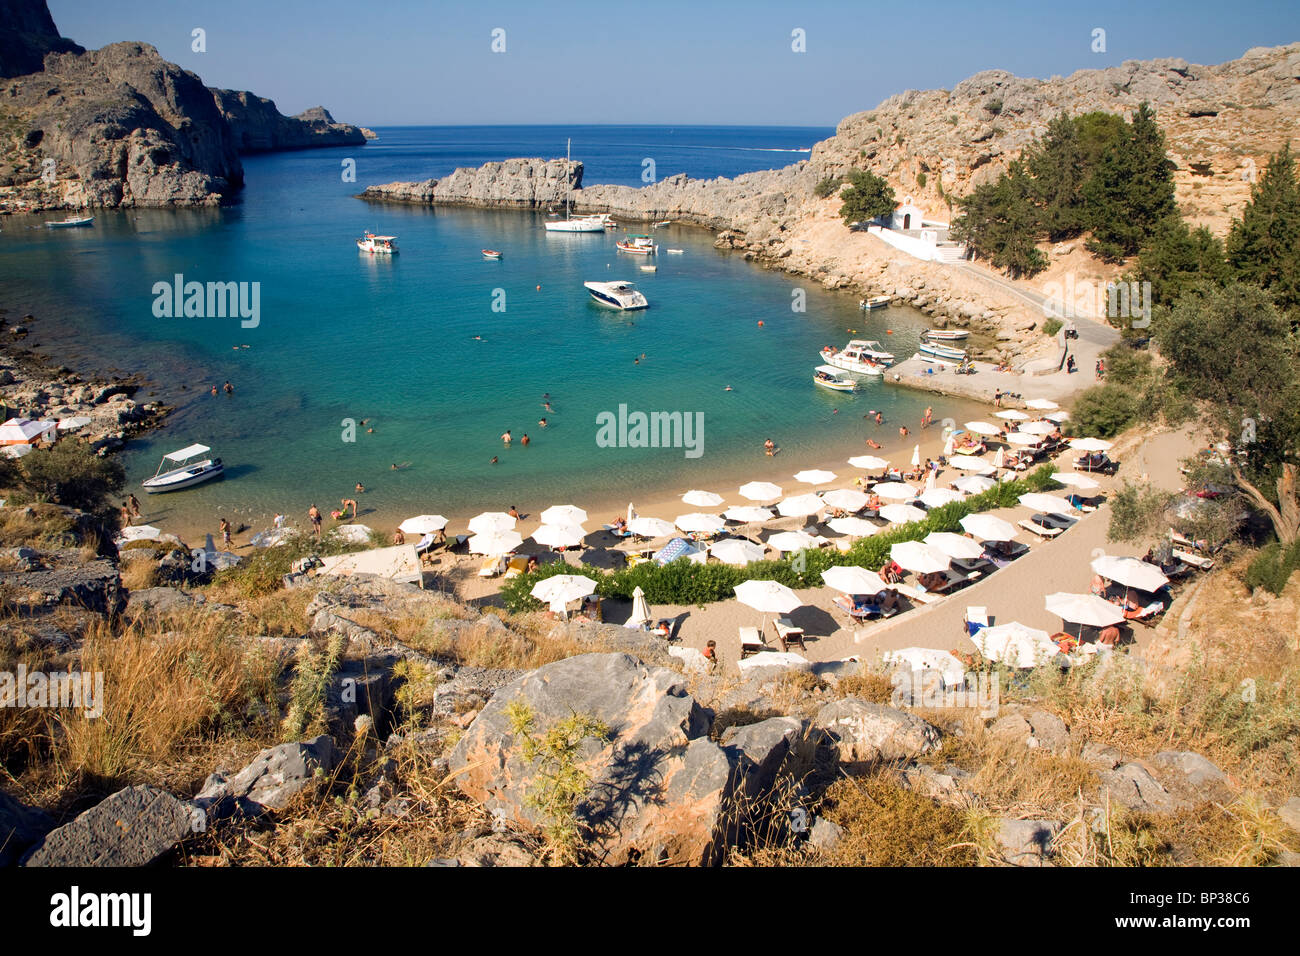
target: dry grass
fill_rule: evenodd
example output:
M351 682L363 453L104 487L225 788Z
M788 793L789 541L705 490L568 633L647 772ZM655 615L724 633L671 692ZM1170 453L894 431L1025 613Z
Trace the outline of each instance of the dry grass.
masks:
M150 560L132 560L124 563L121 567L120 577L122 586L129 591L142 590L155 587L161 583L156 562Z
M75 531L75 521L62 509L54 505L37 504L22 508L0 508L0 548L18 547L23 546L44 549L51 549L76 546L82 543Z

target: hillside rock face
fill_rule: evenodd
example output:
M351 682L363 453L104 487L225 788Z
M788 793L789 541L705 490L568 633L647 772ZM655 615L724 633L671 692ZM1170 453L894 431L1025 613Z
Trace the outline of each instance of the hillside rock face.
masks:
M85 54L53 54L46 58L44 72L14 79L0 89L0 118L8 134L0 170L0 186L26 185L40 205L87 206L143 206L212 204L242 183L243 172L229 127L200 78L164 60L151 45L119 42ZM54 160L54 183L42 181L46 158Z
M0 78L8 78L41 71L45 54L52 52L64 52L81 53L83 49L71 41L61 37L45 3L35 3L30 0L0 0Z
M361 198L383 201L539 209L563 203L567 193L581 189L583 163L561 160L552 160L520 158L488 163L478 168L459 168L446 177L415 182L399 182L369 187L361 194Z
M272 100L244 91L211 89L216 105L229 125L239 153L247 153L364 144L366 138L359 127L339 123L322 107L315 107L292 117L281 114Z

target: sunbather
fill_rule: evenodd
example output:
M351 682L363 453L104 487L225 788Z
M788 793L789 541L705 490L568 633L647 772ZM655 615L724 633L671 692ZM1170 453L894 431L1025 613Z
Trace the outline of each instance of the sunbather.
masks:
M917 580L920 587L928 593L944 589L949 583L947 576L939 572L925 572L917 575Z

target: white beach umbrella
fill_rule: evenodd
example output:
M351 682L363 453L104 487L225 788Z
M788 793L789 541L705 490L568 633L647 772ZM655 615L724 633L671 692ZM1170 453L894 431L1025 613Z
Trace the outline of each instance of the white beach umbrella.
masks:
M540 516L540 521L545 525L568 526L580 526L588 520L588 513L581 508L571 505L558 505L545 509Z
M852 516L830 519L826 526L839 533L852 537L863 537L873 535L879 531L880 527L863 518Z
M1029 668L1048 661L1060 652L1046 631L1029 627L1014 621L1006 624L982 628L969 638L985 658L1017 668Z
M864 507L869 500L867 495L854 489L837 489L824 493L821 497L824 503L833 507L852 512L857 511Z
M636 628L648 624L651 620L651 614L642 588L638 585L634 590L630 615L624 626L631 628Z
M1096 595L1061 592L1056 592L1045 597L1045 609L1067 622L1096 627L1104 627L1120 623L1124 620L1123 610L1116 605Z
M781 487L770 482L752 481L739 487L739 494L746 499L754 501L772 501L782 497L783 491Z
M949 457L953 455L955 444L955 435L949 434L945 441L942 451L942 455L945 457Z
M1056 430L1056 425L1050 422L1042 421L1033 421L1022 423L1019 427L1019 432L1034 435L1044 436L1050 434Z
M1004 440L1009 444L1017 446L1026 447L1039 444L1042 440L1040 436L1019 431L1015 431L1009 433Z
M540 601L552 604L565 604L589 596L595 592L596 582L589 578L581 575L563 574L545 578L537 582L529 594Z
M847 463L856 468L871 471L883 469L889 466L888 460L874 456L864 455L850 458Z
M919 500L931 508L940 507L947 504L962 500L964 496L961 492L945 488L933 488L924 492L919 496Z
M790 588L778 582L769 580L747 580L734 588L737 599L742 603L764 614L762 628L765 629L767 614L785 614L804 604Z
M983 546L971 538L951 532L932 532L924 538L924 543L933 547L952 558L969 560L979 558L983 552Z
M999 470L1005 467L1005 449L1001 447L997 449L992 462L993 471Z
M541 544L551 547L573 547L581 544L586 534L583 528L577 525L560 525L544 524L532 534L531 538Z
M775 550L785 553L805 550L817 547L817 539L801 531L787 531L775 534L768 538L767 544Z
M968 494L977 494L995 486L996 482L992 479L984 476L974 475L965 475L953 482L954 487L958 490Z
M892 523L902 524L923 519L927 515L924 511L911 505L895 503L883 506L879 510L880 517Z
M915 647L909 647L882 653L882 662L897 667L902 667L912 671L939 671L945 686L958 686L964 683L966 674L966 666L950 652L934 649Z
M1009 409L995 413L997 418L1009 421L1024 421L1030 418L1028 414L1016 409Z
M490 555L502 555L512 552L522 544L523 539L519 532L509 529L501 529L477 533L469 539L468 546L471 553Z
M442 515L419 515L404 520L399 526L399 530L406 534L417 534L422 535L436 532L445 528L449 520Z
M1135 558L1110 555L1102 555L1091 562L1091 567L1097 574L1127 587L1149 592L1154 592L1168 583L1169 579L1156 565Z
M818 485L827 484L837 479L836 473L825 470L812 469L801 471L794 475L795 480L801 483L813 485Z
M988 462L980 458L966 455L954 455L949 458L949 465L960 470L981 473L986 473L994 470L993 466Z
M905 569L919 573L929 573L947 570L951 563L949 556L937 548L919 541L906 541L891 545L890 556L893 561Z
M919 443L914 445L914 449L911 457L910 462L913 467L919 466L920 460Z
M1066 473L1058 472L1051 475L1052 479L1062 484L1082 489L1094 489L1099 487L1099 483L1095 480L1086 475L1075 473Z
M762 560L766 552L764 546L740 539L727 539L716 543L709 548L710 553L724 563L734 565L746 565L752 562Z
M1072 439L1069 444L1071 448L1082 451L1089 452L1103 452L1108 450L1113 447L1113 443L1097 438L1089 437L1085 438Z
M937 486L937 469L930 469L929 468L924 487L924 491L933 491Z
M1041 399L1033 399L1025 402L1026 407L1037 410L1055 410L1059 409L1059 405L1051 400Z
M823 509L825 505L821 498L815 494L810 493L806 494L788 497L779 502L777 509L782 516L806 516L814 514Z
M634 508L633 503L629 502L626 513L625 522L629 524L638 517L637 513Z
M1070 415L1067 411L1061 410L1056 411L1048 412L1044 417L1049 420L1057 423L1061 423L1070 420Z
M966 531L983 540L1002 541L1012 541L1017 535L1017 529L1010 523L993 515L985 513L979 513L966 516L960 519L959 524Z
M1053 514L1069 515L1073 510L1071 503L1065 499L1043 493L1032 492L1023 494L1018 497L1020 504L1033 510Z
M826 585L847 594L856 594L873 595L891 587L877 572L857 566L836 565L828 568L820 574Z
M713 507L722 504L724 500L722 496L716 494L711 492L700 490L691 490L682 496L682 501L689 505L701 507Z
M748 523L763 522L773 519L774 515L772 509L753 506L734 506L723 512L723 516L729 520Z
M915 487L905 482L886 481L876 483L871 490L880 497L888 500L901 501L908 501L914 499L919 493Z
M655 517L643 516L634 518L628 525L628 530L639 537L653 538L675 533L676 526L671 522Z
M974 433L986 436L991 436L1000 434L1001 428L988 422L980 421L966 422L964 428Z
M675 520L676 527L683 531L710 534L720 531L726 526L723 518L717 515L700 513L691 513L678 516Z
M511 515L501 512L484 512L471 519L468 525L468 530L474 535L510 530L515 527L516 519Z

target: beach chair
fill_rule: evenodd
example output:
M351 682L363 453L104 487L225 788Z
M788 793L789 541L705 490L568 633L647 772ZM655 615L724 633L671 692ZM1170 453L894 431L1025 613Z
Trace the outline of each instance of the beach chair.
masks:
M806 650L803 629L795 626L789 618L783 616L777 618L774 624L775 629L784 651L788 651L791 644L798 644L801 650Z
M968 606L964 620L968 636L973 637L979 630L988 626L987 608L983 606Z
M500 573L505 569L506 563L504 558L499 556L489 556L482 563L477 573L478 577L492 577Z
M927 593L911 585L899 584L895 584L894 587L899 593L905 596L914 603L927 605L934 604L942 600L942 595Z
M741 626L739 630L739 636L741 647L741 659L764 650L766 646L763 640L758 628Z
M832 603L846 613L855 621L865 620L881 614L881 610L874 605L867 603L865 596L855 596L851 598L847 595L841 594L832 599Z
M517 555L508 561L505 574L506 580L520 575L526 573L529 559L524 555Z
M1040 525L1028 519L1024 519L1018 522L1018 526L1032 533L1041 538L1050 539L1055 537L1063 533L1063 529L1057 528L1051 528Z
M1172 555L1185 563L1204 571L1207 571L1213 567L1214 563L1213 559L1192 553L1181 549L1175 548Z

